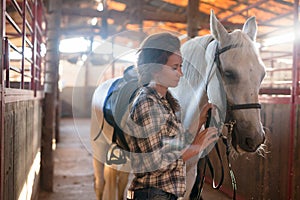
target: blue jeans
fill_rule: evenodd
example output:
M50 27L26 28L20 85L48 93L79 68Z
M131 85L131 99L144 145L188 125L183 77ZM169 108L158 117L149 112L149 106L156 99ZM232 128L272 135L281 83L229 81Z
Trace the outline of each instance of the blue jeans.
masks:
M177 198L174 194L168 193L160 189L154 188L147 188L143 189L139 189L134 191L134 200L177 200Z

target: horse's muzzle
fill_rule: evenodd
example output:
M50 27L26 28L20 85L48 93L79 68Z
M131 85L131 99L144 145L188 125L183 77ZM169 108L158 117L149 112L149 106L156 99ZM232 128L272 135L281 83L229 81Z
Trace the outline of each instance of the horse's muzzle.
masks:
M238 145L241 149L247 152L256 152L257 149L263 144L264 144L265 140L265 136L264 131L260 132L254 133L252 137L250 137L248 136L239 138Z

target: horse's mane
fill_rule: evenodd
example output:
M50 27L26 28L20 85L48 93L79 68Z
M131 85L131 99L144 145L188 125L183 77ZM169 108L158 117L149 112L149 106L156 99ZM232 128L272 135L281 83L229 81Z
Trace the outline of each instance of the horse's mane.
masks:
M189 127L189 130L193 132L194 131L196 132L197 127L190 128L190 124L195 124L194 119L198 119L197 115L199 112L199 102L202 97L204 97L205 91L205 86L204 82L206 66L205 56L205 52L208 45L214 38L210 35L205 35L207 36L197 37L189 40L183 44L181 49L183 60L182 66L183 65L182 69L184 76L180 79L180 83L174 90L176 94L177 90L177 97L179 101L182 108L182 121L185 127ZM185 91L185 95L181 95L179 94Z
M196 37L192 39L191 39L182 45L182 49L181 49L183 56L183 72L186 77L188 77L188 83L192 86L199 86L199 84L203 81L205 74L205 67L207 64L205 58L205 52L208 45L213 39L214 38L210 35L204 35L206 36ZM194 88L197 89L199 88Z

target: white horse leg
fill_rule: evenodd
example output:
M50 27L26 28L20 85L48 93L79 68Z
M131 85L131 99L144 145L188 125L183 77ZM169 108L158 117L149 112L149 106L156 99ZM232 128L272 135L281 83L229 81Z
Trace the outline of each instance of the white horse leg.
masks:
M103 195L103 200L116 200L117 190L117 170L113 168L106 165L104 165L104 177L105 183Z
M106 165L104 165L104 176L105 184L103 194L103 200L107 200L105 199L112 200L121 200L126 199L127 190L126 189L128 182L129 172L121 170L118 170L112 167L110 167Z
M118 171L118 200L124 200L122 199L126 198L127 193L126 189L128 181L129 173L127 172L122 171Z
M102 200L103 191L104 187L104 176L103 178L104 165L103 163L98 161L97 159L93 158L94 176L94 189L96 194L97 200Z

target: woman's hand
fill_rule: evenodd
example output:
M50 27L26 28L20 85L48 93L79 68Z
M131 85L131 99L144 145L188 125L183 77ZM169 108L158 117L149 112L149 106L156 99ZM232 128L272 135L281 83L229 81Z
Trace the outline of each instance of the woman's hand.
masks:
M219 137L218 136L218 132L217 128L213 127L209 127L209 128L197 133L192 143L185 151L182 156L183 160L185 161L197 155L211 145L216 143Z
M200 132L198 132L194 139L193 143L192 141L192 146L196 147L198 149L198 153L202 151L212 144L216 142L217 142L218 138L218 132L217 128L213 127L210 127Z

